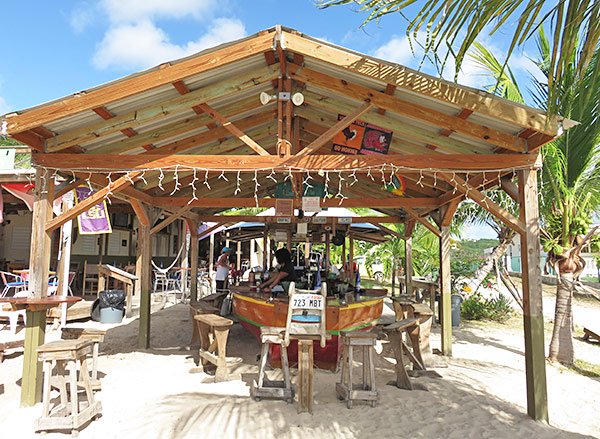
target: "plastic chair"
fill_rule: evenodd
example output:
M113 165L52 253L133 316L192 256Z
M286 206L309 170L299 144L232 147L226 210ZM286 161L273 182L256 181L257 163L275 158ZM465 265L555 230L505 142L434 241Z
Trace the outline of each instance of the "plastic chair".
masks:
M19 315L22 319L25 326L26 323L26 310L20 310L14 311L9 307L5 307L5 304L0 304L0 316L9 318L9 327L12 333L15 334L18 322ZM28 290L21 290L14 293L14 297L28 297Z
M289 345L290 336L300 336L313 335L319 337L321 348L325 347L327 337L326 334L326 285L324 282L320 289L310 290L295 289L295 282L291 282L289 289L289 301L285 337L285 346Z
M5 297L11 289L15 290L13 294L23 290L27 287L27 283L23 279L21 276L12 273L0 271L0 276L4 285L2 293L0 293L0 297Z

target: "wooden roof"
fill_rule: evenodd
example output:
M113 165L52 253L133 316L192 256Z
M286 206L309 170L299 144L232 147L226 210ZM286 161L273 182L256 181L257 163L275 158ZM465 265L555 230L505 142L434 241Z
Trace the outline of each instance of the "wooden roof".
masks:
M36 149L35 162L104 187L120 178L121 184L109 192L158 206L207 216L230 207L253 206L257 203L265 207L274 206L272 169L276 169L275 179L282 182L286 169L320 171L309 175L314 181L327 182L334 196L342 186L345 199L330 198L323 205L376 208L382 212L419 221L431 213L439 218L466 193L499 182L500 177L516 168L540 166L537 149L574 124L559 117L550 119L542 112L477 90L444 81L407 68L335 46L280 26L49 103L3 116L10 136ZM388 155L349 156L333 153L331 138L356 118L394 131ZM257 97L261 92L302 91L306 101L300 106L275 100L263 106ZM382 184L395 170L406 179L407 189L404 198L382 191ZM278 156L281 139L291 142L291 155ZM389 168L380 175L366 170L386 164ZM298 185L307 177L305 172L291 179ZM112 172L112 178L89 172ZM124 177L118 171L137 171ZM237 186L237 171L241 172L241 185Z

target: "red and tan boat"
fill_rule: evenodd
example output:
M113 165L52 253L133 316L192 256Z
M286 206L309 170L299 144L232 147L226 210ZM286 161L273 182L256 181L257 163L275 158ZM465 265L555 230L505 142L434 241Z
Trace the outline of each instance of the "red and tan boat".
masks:
M324 369L335 370L339 356L339 350L338 337L341 331L364 330L369 330L377 324L383 311L383 300L387 293L385 290L370 289L357 300L352 299L347 304L341 304L337 298L332 297L327 299L326 322L326 328L331 337L324 348L320 347L319 342L314 343L314 360L317 367ZM233 312L243 326L253 334L256 338L260 340L260 327L265 326L285 327L288 309L288 303L287 298L281 298L271 299L270 294L265 295L251 291L249 287L229 287L233 293ZM292 342L288 348L288 355L291 363L297 362L297 343ZM279 346L272 345L270 355L271 363L276 366L279 364Z

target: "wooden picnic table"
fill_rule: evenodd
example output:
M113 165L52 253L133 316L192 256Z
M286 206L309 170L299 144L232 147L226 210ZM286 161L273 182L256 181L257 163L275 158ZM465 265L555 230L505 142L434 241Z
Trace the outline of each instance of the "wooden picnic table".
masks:
M112 278L125 284L127 297L126 302L126 316L129 317L131 313L133 292L134 288L134 282L139 278L133 274L132 274L111 265L106 264L104 265L98 265L98 294L105 289L105 287L108 283L108 279Z
M24 349L23 370L21 388L21 407L32 406L36 403L41 401L42 391L42 374L41 363L38 363L37 354L37 348L44 344L46 325L46 314L47 310L63 303L74 303L82 300L82 297L70 296L51 296L47 297L8 297L0 298L0 303L7 303L11 305L14 310L26 310L26 330L24 344Z

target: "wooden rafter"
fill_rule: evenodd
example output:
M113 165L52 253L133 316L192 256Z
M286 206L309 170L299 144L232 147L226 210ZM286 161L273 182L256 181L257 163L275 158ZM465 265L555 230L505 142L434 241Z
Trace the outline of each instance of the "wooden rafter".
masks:
M106 198L107 195L112 192L118 192L130 184L132 178L135 178L142 173L134 172L127 176L123 176L106 186L84 200L76 204L73 208L49 221L45 224L45 230L48 232L53 230L61 226L68 221L74 218L80 214L86 211Z
M57 191L55 193L55 199L58 199L72 190L84 184L84 180L77 178L75 180L67 184L63 187Z
M206 103L197 105L213 119L219 122L226 129L234 135L240 140L254 150L257 154L265 156L271 155L268 152L228 119Z
M440 230L425 218L424 218L417 212L412 208L408 207L404 207L403 210L412 218L420 223L437 236L440 238L441 234Z
M260 222L277 223L277 217L271 216L239 215L199 215L198 220L202 222L223 222L225 219L229 222ZM353 217L352 222L356 223L389 224L402 222L402 218L395 216L367 216L363 217ZM324 218L329 223L336 222L338 221L338 217L319 216L319 218ZM295 217L291 219L292 223L301 222Z
M483 208L493 214L498 219L504 223L513 230L521 234L524 232L524 225L522 221L515 217L505 209L494 202L481 192L463 179L457 175L453 175L441 172L438 175L466 196L474 201Z
M147 227L151 227L151 222L148 214L148 210L144 207L142 203L135 199L130 199L129 201L138 219L141 224Z
M322 134L310 144L299 152L298 152L297 156L312 154L315 152L329 141L337 134L363 115L372 109L374 105L369 102L365 102L365 103L343 118Z
M182 149L175 147L163 147L138 155L126 155L96 154L92 160L80 154L37 154L33 160L39 165L58 169L121 170L173 167L177 165L219 171L232 171L251 172L260 169L292 167L307 170L351 170L392 164L403 169L397 171L404 173L420 173L424 163L430 169L462 172L495 169L537 167L538 154L509 154L479 155L475 161L470 154L443 154L401 155L397 154L352 156L336 154L322 155L296 156L281 158L277 156L221 155L174 155ZM192 147L184 142L187 148Z
M253 88L276 77L277 73L274 67L264 67L243 73L235 77L227 78L188 93L134 110L126 113L120 114L110 119L86 125L60 134L46 141L46 148L48 152L57 152L70 146L97 140L98 138L120 132L123 129L129 128L136 129L143 126L160 121L169 115L186 112L199 102L205 102Z
M71 96L8 118L8 131L10 135L56 120L74 113L79 112L106 105L112 102L158 87L232 63L269 49L272 44L272 35L267 33L250 39L245 39L236 43L192 57L180 61L174 64L165 64L142 75L137 75L121 80L116 81L100 88Z
M119 192L115 193L116 198L122 196L125 201L128 201L132 198L145 203L151 205L153 198L144 192L128 186L124 186ZM108 182L104 175L96 174L91 174L76 172L75 174L77 178L84 180L89 180L91 184L101 189L107 186ZM133 181L134 178L131 174L130 177Z
M455 213L459 206L461 201L460 198L452 201L442 208L443 210L443 214L441 218L441 226L450 226Z
M105 120L110 120L116 116L103 106L91 109L98 115ZM131 128L124 128L120 130L122 134L130 138L137 136L138 132ZM152 149L152 145L140 145L147 150Z
M156 225L150 229L150 235L155 234L173 222L181 217L192 209L192 206L184 206Z
M305 82L360 100L370 100L375 106L395 113L402 114L410 118L420 120L438 127L452 130L481 141L510 150L518 152L525 152L526 148L525 140L511 134L506 133L446 114L417 104L404 101L396 96L390 96L383 92L315 71L290 64L288 68L291 78L297 78Z
M432 77L399 65L367 58L360 54L355 53L317 41L309 39L295 33L285 31L284 36L287 49L369 78L395 85L398 89L423 95L499 119L554 136L556 132L557 123L555 118L548 120L548 116L541 111L512 104L490 94L461 88L457 88L456 84Z

